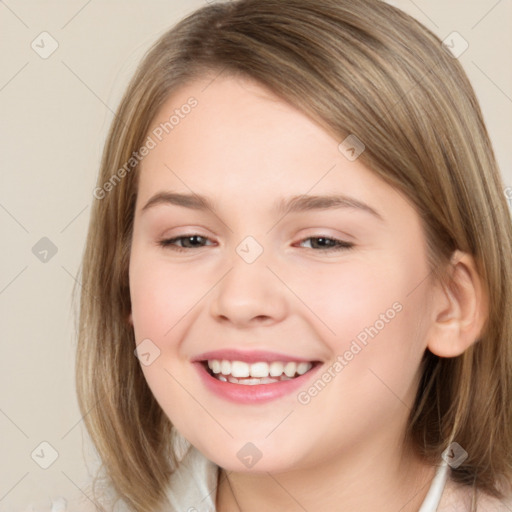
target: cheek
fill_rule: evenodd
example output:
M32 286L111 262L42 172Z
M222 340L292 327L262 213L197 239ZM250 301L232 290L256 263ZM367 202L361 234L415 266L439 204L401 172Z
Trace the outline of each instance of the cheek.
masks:
M186 381L184 357L180 352L181 342L185 337L188 323L193 316L193 307L205 293L203 280L197 277L197 272L181 270L177 265L170 265L161 257L155 257L134 244L131 255L129 273L130 291L134 334L143 374L155 398L167 415L176 410L183 410L186 406L186 398L179 383ZM147 362L141 354L149 354Z
M411 391L415 384L419 365L424 352L428 313L428 290L425 283L417 285L427 273L424 261L420 258L411 258L405 251L376 259L372 262L352 260L348 265L332 265L330 271L313 273L294 281L299 295L307 298L306 305L315 314L318 333L327 345L334 361L342 361L332 371L335 383L331 388L333 395L328 398L336 402L343 395L345 404L348 396L363 397L378 406L387 397L397 402L390 389L408 404L411 400Z
M422 341L421 300L413 304L410 299L395 301L398 290L384 290L367 297L363 293L338 309L338 322L333 317L331 324L338 335L327 338L333 357L326 369L310 387L302 390L299 400L304 410L303 421L314 423L314 418L322 417L326 424L341 425L345 439L370 438L376 425L388 426L405 420L413 405L418 383L419 367L424 350ZM339 433L331 432L323 440L327 448L337 441Z
M344 350L348 342L376 322L381 330L381 315L393 319L404 298L404 291L407 287L408 277L404 274L403 267L394 261L387 261L383 258L378 261L371 262L363 258L355 258L347 261L288 275L285 280L303 301L306 307L312 311L317 318L316 324L326 326L318 333L322 337L330 340L330 344L336 350Z
M166 339L170 338L170 332L188 313L207 291L206 282L196 270L188 269L184 266L170 265L161 258L140 257L136 249L132 254L130 265L130 290L134 328L137 342L142 338Z

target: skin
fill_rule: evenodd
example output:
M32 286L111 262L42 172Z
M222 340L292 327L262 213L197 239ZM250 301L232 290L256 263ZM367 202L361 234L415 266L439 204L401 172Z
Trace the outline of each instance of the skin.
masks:
M474 341L483 320L481 291L472 259L459 253L453 263L453 276L460 285L458 293L449 293L431 279L420 218L410 202L356 159L352 163L337 149L340 142L305 115L252 81L223 76L191 82L172 94L154 120L153 127L165 121L193 95L199 104L144 158L139 179L129 273L133 324L137 344L148 338L160 349L160 356L150 365L141 367L154 396L177 429L208 458L223 468L217 495L218 510L301 510L416 511L424 499L435 470L419 460L410 446L403 444L403 435L416 392L421 358L426 348L445 356L459 355ZM269 350L324 362L319 377L348 348L356 336L398 302L403 308L306 406L298 402L296 393L264 404L250 405L231 403L208 392L190 362L195 355L214 349ZM383 219L356 208L281 214L272 210L273 202L296 194L344 194L370 205ZM161 190L210 196L217 210L196 211L181 206L161 204L142 210L150 198ZM249 234L264 248L261 256L249 264L236 253L237 246ZM158 241L193 234L205 237L183 253L159 245ZM249 440L259 448L263 457L249 470L236 455ZM309 237L325 236L355 244L349 249L327 251Z

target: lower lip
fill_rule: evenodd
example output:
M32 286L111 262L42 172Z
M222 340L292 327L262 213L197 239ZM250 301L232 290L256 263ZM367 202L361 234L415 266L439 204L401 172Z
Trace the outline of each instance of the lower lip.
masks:
M237 403L248 404L263 403L283 397L292 393L305 385L306 382L317 372L321 365L319 363L306 373L293 379L267 384L246 385L220 381L210 375L203 364L199 362L193 363L206 387L215 394L224 399Z

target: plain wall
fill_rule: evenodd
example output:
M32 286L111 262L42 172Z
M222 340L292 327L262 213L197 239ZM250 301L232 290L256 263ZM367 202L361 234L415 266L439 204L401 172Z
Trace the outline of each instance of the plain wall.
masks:
M0 3L0 30L2 61L0 72L0 95L2 135L0 201L0 223L2 234L0 304L2 330L0 368L2 383L0 390L1 465L0 476L0 512L28 510L50 510L50 497L77 495L95 468L94 454L77 405L74 383L74 364L76 341L71 295L80 264L103 143L122 92L146 49L167 29L186 14L205 4L205 0L127 0L85 0L61 1L9 0ZM396 0L390 3L406 10L443 39L455 30L470 44L460 58L478 95L507 187L512 185L512 155L510 137L512 122L512 30L512 1L420 0ZM47 59L39 55L51 51L52 39L39 35L46 30L59 46ZM52 448L39 443L48 442L59 455L47 470L39 466L52 461Z

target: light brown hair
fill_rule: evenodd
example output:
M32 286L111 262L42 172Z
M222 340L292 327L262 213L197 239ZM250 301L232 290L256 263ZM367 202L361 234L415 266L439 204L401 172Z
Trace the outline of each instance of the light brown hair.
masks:
M107 139L97 186L102 187L142 147L157 111L173 91L199 76L237 73L258 81L320 124L341 142L349 134L354 134L367 146L360 158L372 171L405 194L421 217L429 249L429 260L433 274L440 279L454 249L473 255L488 299L488 319L478 341L457 358L439 358L427 350L422 363L422 377L406 435L426 461L436 465L449 442L456 441L468 452L468 458L452 472L455 480L500 498L499 482L512 480L512 275L511 271L512 237L511 221L496 160L475 94L459 62L443 48L440 40L414 19L380 0L241 0L209 5L194 12L161 37L144 58L123 97ZM131 306L128 273L138 171L136 164L104 195L94 202L83 260L76 379L80 410L114 490L136 511L154 510L163 499L165 487L176 462L170 447L170 422L150 392L135 354L134 331L127 321Z

